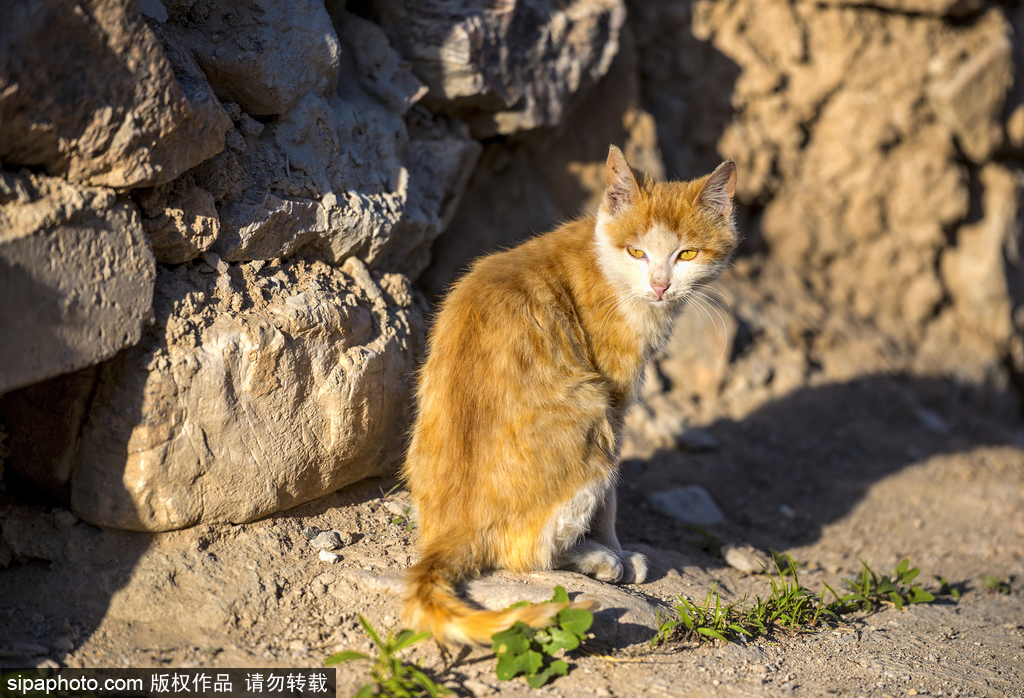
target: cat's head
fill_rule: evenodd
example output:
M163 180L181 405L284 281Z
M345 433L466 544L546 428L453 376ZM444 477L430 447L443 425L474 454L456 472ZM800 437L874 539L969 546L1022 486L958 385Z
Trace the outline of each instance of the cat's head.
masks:
M606 167L606 190L598 214L595 234L600 267L606 278L617 290L656 305L674 306L685 299L695 285L709 281L721 273L740 240L733 219L733 199L736 181L736 168L732 161L724 162L710 175L688 182L656 182L647 177L636 178L618 147L611 146Z

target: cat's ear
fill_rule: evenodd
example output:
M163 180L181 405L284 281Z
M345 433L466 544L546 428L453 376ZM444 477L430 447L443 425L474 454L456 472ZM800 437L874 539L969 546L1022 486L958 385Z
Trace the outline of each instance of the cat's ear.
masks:
M732 213L736 182L736 168L734 162L730 160L718 166L705 182L698 195L698 200L700 204L725 219L729 219Z
M606 164L606 188L604 196L604 205L610 215L614 216L635 203L640 196L640 192L637 182L620 149L611 144Z

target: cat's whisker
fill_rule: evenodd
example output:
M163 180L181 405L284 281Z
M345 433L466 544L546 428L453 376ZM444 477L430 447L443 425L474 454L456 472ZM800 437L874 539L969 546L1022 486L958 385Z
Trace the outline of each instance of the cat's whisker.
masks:
M725 335L721 353L719 358L723 358L725 357L729 347L729 334L728 325L725 319L721 314L718 309L713 306L709 306L722 321L724 335ZM699 301L700 301L705 305L707 305L709 298L698 293L698 295L694 297ZM717 336L717 324L716 327L716 338Z

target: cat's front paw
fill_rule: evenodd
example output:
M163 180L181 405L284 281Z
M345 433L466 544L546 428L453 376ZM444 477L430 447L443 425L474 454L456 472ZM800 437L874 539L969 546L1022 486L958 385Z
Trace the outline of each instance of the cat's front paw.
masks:
M644 582L648 573L648 565L646 556L640 553L623 550L621 554L623 562L623 573L620 582L627 583L640 584Z

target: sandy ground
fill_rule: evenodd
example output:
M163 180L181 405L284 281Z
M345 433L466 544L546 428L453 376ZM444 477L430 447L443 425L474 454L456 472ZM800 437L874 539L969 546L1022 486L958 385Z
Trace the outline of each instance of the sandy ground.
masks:
M550 696L715 695L1024 696L1024 423L1015 415L992 414L978 393L939 381L877 377L844 385L801 390L738 421L723 419L706 427L718 446L696 454L672 449L624 462L618 530L625 546L649 554L652 578L640 586L612 587L565 572L520 576L496 574L471 586L468 593L485 602L548 598L555 583L602 598L591 641L569 656L571 672L538 692ZM401 571L415 558L414 535L400 518L405 499L393 480L373 480L268 519L237 526L210 526L156 535L101 530L75 520L67 511L5 503L0 514L4 537L18 555L0 575L0 667L33 665L47 659L65 666L176 667L316 667L334 651L370 649L356 619L361 613L380 629L399 628ZM801 564L801 582L814 591L858 571L862 559L878 572L890 572L903 557L921 568L926 587L937 590L936 574L962 589L962 598L941 597L932 604L848 615L839 626L804 635L778 633L745 643L649 646L655 611L667 611L678 593L700 601L716 581L725 601L768 592L768 579L731 568L701 537L648 505L649 494L684 485L700 485L710 492L727 519L706 529L718 540L789 552ZM494 656L479 650L449 668L432 645L424 642L408 652L459 695L534 694L521 678L503 684L494 676ZM312 529L340 531L350 540L335 563L323 562L309 540ZM338 672L339 696L353 693L366 676L363 666L351 664ZM986 589L986 574L1010 584L1008 595Z

